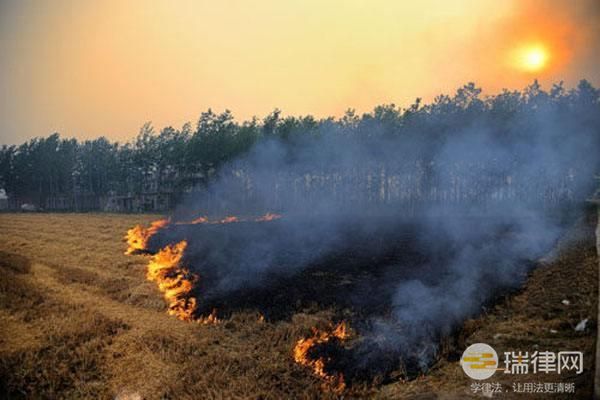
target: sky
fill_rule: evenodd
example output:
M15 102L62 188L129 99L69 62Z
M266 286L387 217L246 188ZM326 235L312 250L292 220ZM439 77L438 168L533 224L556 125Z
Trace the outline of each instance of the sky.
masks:
M349 107L365 113L377 105L393 103L407 108L418 97L430 102L437 94L451 94L462 85L473 80L490 95L504 88L521 89L537 78L546 87L561 80L571 87L583 78L600 87L600 1L596 0L237 0L204 1L200 0L0 0L0 144L17 144L35 137L57 132L66 137L88 139L103 136L120 141L131 140L147 120L159 129L165 126L181 127L187 121L195 123L201 112L231 110L239 122L257 115L260 119L278 107L286 115L341 116Z

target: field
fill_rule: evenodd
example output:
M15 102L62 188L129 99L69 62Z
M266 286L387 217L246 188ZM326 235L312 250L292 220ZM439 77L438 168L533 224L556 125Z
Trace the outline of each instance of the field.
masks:
M292 350L297 340L308 335L312 326L326 326L333 313L326 308L306 310L279 321L264 320L258 311L247 310L236 312L213 326L180 321L166 314L165 304L155 284L145 279L148 257L143 255L125 256L122 238L127 229L138 223L147 224L160 216L146 215L75 214L0 214L0 392L4 398L108 398L129 399L242 398L265 399L338 397L305 368L293 362ZM478 342L488 343L500 351L575 350L584 352L584 374L495 375L491 380L511 389L513 382L575 382L577 399L591 396L596 332L598 267L593 230L596 218L589 216L582 220L529 277L526 285L521 291L505 296L478 318L466 321L455 339L461 353L466 345ZM460 398L475 396L454 352L448 352L453 355L439 360L428 374L407 382L396 381L378 385L355 384L342 393L345 397L403 398ZM575 326L585 318L589 320L585 329L576 332ZM501 397L528 398L526 394L506 393Z

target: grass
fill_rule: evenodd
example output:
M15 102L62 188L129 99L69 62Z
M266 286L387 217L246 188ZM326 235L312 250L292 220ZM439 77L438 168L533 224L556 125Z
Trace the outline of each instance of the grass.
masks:
M310 327L329 322L332 310L307 310L282 321L262 321L257 311L238 311L217 325L201 325L183 322L169 316L156 285L145 280L146 256L125 256L122 236L129 227L138 223L147 223L159 216L92 214L0 214L0 385L0 398L66 398L227 399L334 398L335 394L323 390L321 381L292 361L291 352L296 341L309 333ZM575 382L581 399L591 393L597 302L597 261L591 230L581 228L582 235L563 244L554 258L548 260L532 273L524 289L506 298L479 318L466 321L458 338L459 343L466 345L480 341L490 344L500 352L508 349L534 351L534 345L552 350L584 350L585 374L574 376L523 376L531 381ZM347 397L406 398L462 398L471 396L468 380L455 358L440 359L428 375L409 382L398 382L377 386L356 385L343 394ZM583 318L590 318L587 330L575 333L574 326ZM493 380L511 386L515 376L495 375Z

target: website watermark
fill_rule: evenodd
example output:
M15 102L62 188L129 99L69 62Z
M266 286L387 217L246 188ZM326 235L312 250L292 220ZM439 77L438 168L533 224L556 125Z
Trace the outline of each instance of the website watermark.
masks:
M470 386L471 392L489 395L506 392L523 393L545 393L549 394L570 393L575 393L575 383L565 382L515 382L510 385L503 384L499 382L479 382L490 378L496 374L513 375L543 374L548 375L553 374L558 377L562 374L577 375L583 373L583 353L579 351L560 351L556 352L547 350L530 352L526 351L514 351L502 352L502 361L494 348L484 343L475 343L467 348L463 353L460 362L461 367L468 377L475 380Z

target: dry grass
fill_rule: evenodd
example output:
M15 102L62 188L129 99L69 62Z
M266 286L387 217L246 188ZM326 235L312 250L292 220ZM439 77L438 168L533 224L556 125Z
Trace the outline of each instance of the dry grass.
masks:
M309 328L330 319L330 311L296 314L290 321L262 322L255 311L237 312L217 326L181 322L168 316L163 302L154 284L145 280L146 256L123 256L122 236L130 226L155 220L157 216L90 214L0 214L0 394L8 398L135 398L214 399L226 398L263 399L336 397L321 389L321 382L291 360L291 352L295 341L308 333ZM586 375L567 378L577 382L577 389L582 396L589 392L596 323L597 267L592 238L589 232L560 252L559 256L534 272L523 291L507 299L479 319L466 322L460 340L466 344L483 340L501 351L510 348L533 351L533 344L555 350L585 350ZM345 397L418 398L461 398L470 395L468 380L456 361L441 360L428 375L407 383L399 382L377 387L353 387ZM590 328L583 333L574 332L573 326L583 318L591 318ZM511 379L502 376L496 380L510 385ZM570 301L570 306L561 305L564 298Z

